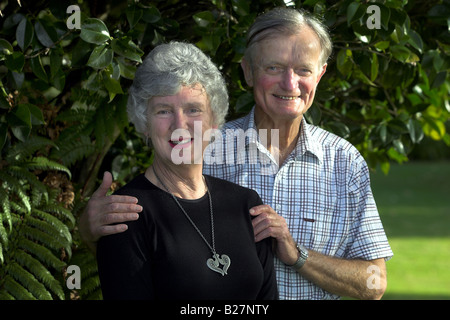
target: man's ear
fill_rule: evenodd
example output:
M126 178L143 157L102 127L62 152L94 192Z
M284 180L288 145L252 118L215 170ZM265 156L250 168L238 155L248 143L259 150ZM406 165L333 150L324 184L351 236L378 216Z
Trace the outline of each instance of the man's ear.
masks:
M318 72L320 72L320 73L317 79L317 82L316 83L317 85L326 71L327 65L326 63L322 66L322 70Z
M253 74L252 69L250 63L247 62L245 58L242 58L241 65L241 67L243 71L246 82L248 86L253 87Z

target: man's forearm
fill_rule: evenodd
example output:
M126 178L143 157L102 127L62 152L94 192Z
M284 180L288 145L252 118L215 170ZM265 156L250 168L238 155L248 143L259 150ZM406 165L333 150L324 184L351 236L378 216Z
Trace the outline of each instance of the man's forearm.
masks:
M385 263L384 259L378 259L369 261L363 260L351 260L341 259L324 255L310 250L307 261L299 271L302 276L325 290L334 294L360 299L380 299L384 293L387 284Z

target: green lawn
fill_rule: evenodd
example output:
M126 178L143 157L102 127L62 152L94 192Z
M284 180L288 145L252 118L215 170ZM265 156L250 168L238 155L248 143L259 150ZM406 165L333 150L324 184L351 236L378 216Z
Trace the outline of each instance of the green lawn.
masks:
M380 172L372 173L372 188L385 229L391 246L394 252L394 257L387 262L388 278L388 288L383 299L450 299L450 162L413 162L400 165L393 165L387 176Z

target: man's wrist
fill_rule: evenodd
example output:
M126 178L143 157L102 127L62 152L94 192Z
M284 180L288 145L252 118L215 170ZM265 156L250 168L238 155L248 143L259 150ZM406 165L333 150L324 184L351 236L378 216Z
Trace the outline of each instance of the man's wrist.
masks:
M297 244L297 246L296 246L299 253L299 256L297 260L294 264L290 265L286 265L297 271L299 270L303 267L307 260L309 255L309 253L306 247L302 246L304 245Z

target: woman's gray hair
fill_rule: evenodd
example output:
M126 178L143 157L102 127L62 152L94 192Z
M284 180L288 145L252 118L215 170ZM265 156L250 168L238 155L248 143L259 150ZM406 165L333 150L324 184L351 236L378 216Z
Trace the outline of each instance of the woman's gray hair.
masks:
M191 87L197 84L201 84L206 92L209 100L214 119L214 123L220 127L225 121L225 117L228 111L228 95L226 85L221 73L212 61L198 48L192 44L174 41L169 43L159 45L152 50L144 60L141 66L137 69L133 83L129 90L129 95L127 109L129 119L135 126L138 132L144 134L149 128L147 116L148 101L153 97L158 96L165 96L177 94L182 86L187 86Z
M321 52L319 60L320 63L319 68L321 68L327 61L332 51L332 42L326 26L321 21L305 11L289 8L279 7L271 10L259 16L249 30L247 34L247 44L245 54L245 59L252 65L252 61L253 49L255 44L271 36L290 35L298 34L304 26L308 26L316 33L319 39L321 48Z

